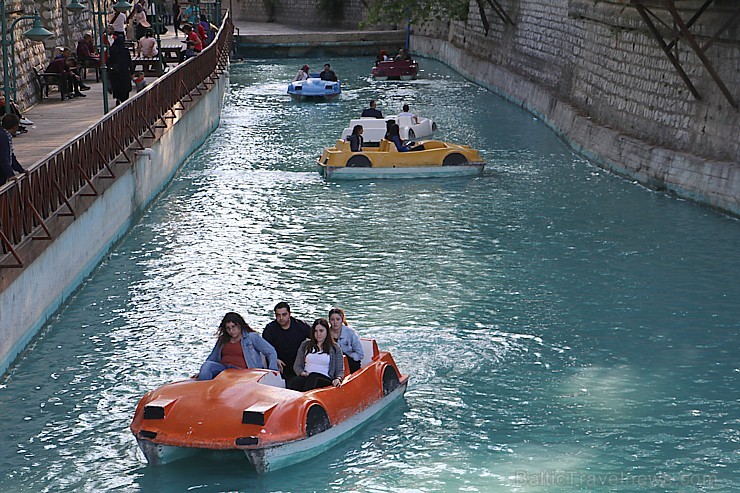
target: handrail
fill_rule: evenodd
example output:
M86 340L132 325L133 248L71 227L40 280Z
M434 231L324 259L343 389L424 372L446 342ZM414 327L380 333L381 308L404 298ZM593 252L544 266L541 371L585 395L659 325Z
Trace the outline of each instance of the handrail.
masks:
M156 80L142 91L110 112L87 130L40 161L26 174L0 187L0 262L8 255L13 255L20 267L22 263L15 250L18 245L41 228L48 232L44 221L66 206L70 209L70 199L89 184L92 193L97 194L91 181L124 153L126 149L149 131L181 102L186 99L204 83L215 78L214 73L224 70L228 62L234 27L229 14L224 16L217 38L198 55L182 63Z

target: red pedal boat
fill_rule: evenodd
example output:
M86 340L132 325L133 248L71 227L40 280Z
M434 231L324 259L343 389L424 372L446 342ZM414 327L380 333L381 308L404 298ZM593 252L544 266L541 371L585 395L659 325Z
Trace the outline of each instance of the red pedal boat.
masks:
M241 450L260 474L314 457L336 443L403 396L410 377L400 373L390 353L379 351L375 340L361 339L365 356L358 371L350 374L345 360L345 377L340 387L326 387L303 392L287 389L283 380L277 372L265 369L225 370L210 381L187 380L168 384L146 394L139 403L130 427L148 462L153 465L167 463L203 450L230 451Z
M396 61L395 60L378 62L376 66L372 68L372 75L375 80L407 80L416 79L418 71L418 63L412 60L402 61Z

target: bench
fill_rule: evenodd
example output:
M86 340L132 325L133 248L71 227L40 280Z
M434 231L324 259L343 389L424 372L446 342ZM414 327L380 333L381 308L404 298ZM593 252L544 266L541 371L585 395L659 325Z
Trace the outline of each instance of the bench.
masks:
M79 58L78 61L78 67L80 70L81 79L85 80L87 76L87 69L94 69L96 82L99 82L100 78L100 61L92 58Z
M39 101L43 100L45 94L48 99L49 87L52 86L56 86L59 90L62 101L65 99L65 87L66 85L62 74L54 73L48 73L44 71L45 69L43 65L40 65L33 68L39 87Z
M133 72L139 71L138 67L141 67L141 71L148 76L158 76L162 75L160 70L159 57L144 57L139 56L131 58L131 68Z
M163 61L166 65L172 63L176 65L182 62L184 55L184 51L181 46L161 46L161 52L163 57Z

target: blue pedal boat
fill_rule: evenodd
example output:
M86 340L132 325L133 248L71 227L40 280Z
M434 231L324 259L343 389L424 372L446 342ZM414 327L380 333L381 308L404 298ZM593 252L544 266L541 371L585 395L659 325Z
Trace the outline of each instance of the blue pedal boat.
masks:
M330 101L338 97L341 93L341 85L339 81L331 81L323 80L313 75L309 79L301 81L294 81L289 84L287 92L296 101L312 100L321 101Z

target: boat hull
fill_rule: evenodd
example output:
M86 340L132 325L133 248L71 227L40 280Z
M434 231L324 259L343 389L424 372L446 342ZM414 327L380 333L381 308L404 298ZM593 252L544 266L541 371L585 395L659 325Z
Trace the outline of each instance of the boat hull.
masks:
M277 470L312 458L348 438L370 420L379 415L392 404L403 396L409 383L406 379L400 386L383 398L356 415L322 432L307 438L284 444L261 448L245 449L245 453L250 462L258 473L264 473Z
M289 84L287 92L295 101L329 101L338 97L341 93L341 83L338 81L325 81L314 77L301 81L294 81Z
M330 447L386 408L405 391L409 377L400 373L390 352L379 351L376 341L362 338L363 355L360 369L350 374L348 364L345 359L345 375L339 387L328 386L302 392L287 388L278 371L263 369L227 369L211 380L188 379L169 383L146 393L138 403L130 428L150 465L166 464L196 453L204 453L208 455L245 454L258 472L267 472L314 456Z
M366 423L379 415L404 395L408 385L407 378L398 387L383 398L350 418L322 432L307 438L277 445L243 449L244 454L257 472L261 474L280 469L309 459L331 448L361 429ZM151 465L164 465L199 454L234 454L234 450L217 450L175 446L155 443L144 438L137 437L137 442L147 461Z
M390 61L379 62L372 70L372 75L374 79L378 81L393 80L409 80L416 79L418 72L418 64L414 61L396 61L392 60Z
M349 142L340 140L332 147L325 148L317 161L319 173L327 180L393 178L424 178L466 176L480 174L483 170L485 164L478 151L467 146L434 140L420 141L409 150L404 152L399 151L395 145L384 138L377 147L363 147L359 152L352 152Z
M469 163L462 165L385 168L360 168L338 167L319 165L319 172L326 180L356 180L379 179L400 179L423 178L437 178L471 176L480 175L484 169L485 163Z

